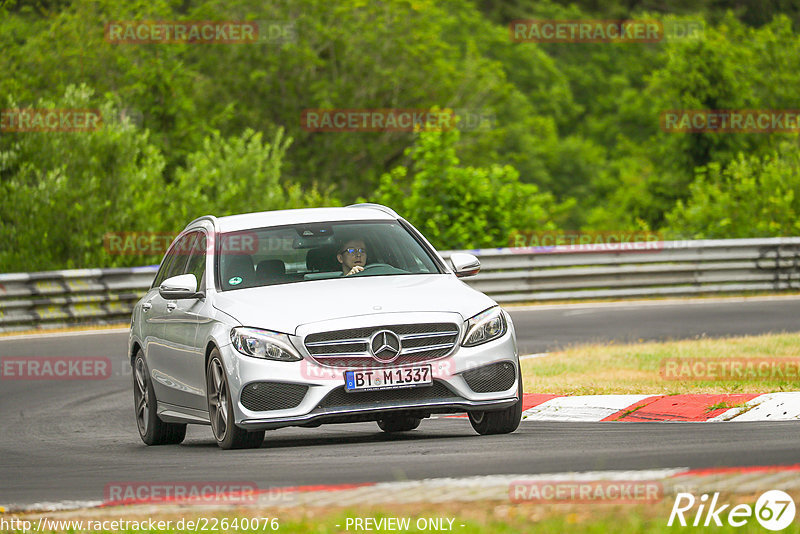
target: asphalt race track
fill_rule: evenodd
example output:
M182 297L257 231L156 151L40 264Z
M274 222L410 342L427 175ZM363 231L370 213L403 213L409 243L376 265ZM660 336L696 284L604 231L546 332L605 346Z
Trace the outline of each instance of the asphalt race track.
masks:
M510 308L516 329L520 354L538 353L575 344L613 341L622 342L657 341L703 337L717 337L800 331L800 296L756 299L715 299L688 301L647 301L624 303L579 304L566 306L543 306L523 312Z
M184 445L146 448L140 441L134 423L130 369L125 357L127 335L118 331L0 339L0 356L107 356L114 362L111 379L92 381L0 381L0 504L103 500L104 485L115 482L144 481L253 481L261 488L494 474L525 474L588 470L792 464L800 457L800 426L793 422L709 424L653 423L522 423L520 429L509 436L478 437L465 419L425 420L417 431L399 437L382 434L374 423L323 426L315 429L285 429L269 432L261 450L219 451L208 427L190 427ZM542 352L570 344L606 340L672 339L800 330L800 298L553 307L536 310L512 310L522 353Z

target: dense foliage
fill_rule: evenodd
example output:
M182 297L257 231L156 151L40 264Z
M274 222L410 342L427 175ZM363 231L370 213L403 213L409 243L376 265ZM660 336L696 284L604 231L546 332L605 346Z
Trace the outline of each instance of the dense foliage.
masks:
M102 245L107 232L175 232L196 216L307 206L346 204L360 199L388 203L443 248L505 246L512 230L657 230L675 237L745 237L798 234L798 137L794 134L666 133L659 125L660 113L670 109L794 109L800 77L799 12L792 1L768 0L645 2L616 1L352 0L348 1L166 0L7 0L0 12L0 109L33 107L101 109L104 127L94 132L0 132L0 272L154 263L158 256L112 255ZM657 19L669 24L703 21L703 33L654 43L515 43L509 38L509 20L528 19ZM107 22L133 20L253 20L292 24L291 38L248 44L119 44L104 39ZM492 118L490 126L447 132L313 132L301 127L302 110L328 108L447 108Z

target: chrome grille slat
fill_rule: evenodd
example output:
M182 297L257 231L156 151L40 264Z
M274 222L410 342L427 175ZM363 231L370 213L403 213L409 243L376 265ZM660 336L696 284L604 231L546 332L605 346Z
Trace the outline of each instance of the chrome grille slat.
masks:
M416 334L408 334L399 336L401 340L419 339L426 338L434 337L453 336L458 334L458 331L445 331L441 332L426 333Z
M373 357L365 352L359 352L357 353L329 353L313 354L313 358L334 358L338 357L359 358L367 358L371 360Z
M460 326L454 323L420 323L416 324L398 324L381 326L352 328L336 331L317 332L306 335L304 341L305 348L313 359L317 359L317 363L330 367L345 367L353 365L363 365L367 360L376 367L396 366L419 363L443 357L451 353L457 345L460 335ZM373 357L369 347L370 338L381 330L390 330L400 338L401 351L393 362L383 362Z
M406 354L411 354L421 352L438 350L443 349L450 348L454 345L451 342L446 344L442 344L425 346L420 347L406 348L402 349L400 353L401 355Z
M369 343L369 340L365 338L350 338L352 339L347 339L328 341L322 341L306 343L306 347L324 346L346 344Z

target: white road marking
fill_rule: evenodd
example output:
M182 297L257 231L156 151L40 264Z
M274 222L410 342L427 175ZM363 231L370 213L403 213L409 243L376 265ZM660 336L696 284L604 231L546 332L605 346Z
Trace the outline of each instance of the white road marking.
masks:
M780 392L761 395L747 402L744 406L733 408L709 420L711 421L775 421L796 420L800 419L800 392Z
M654 395L596 395L557 397L524 411L522 415L525 421L575 421L594 422L599 421L642 400Z

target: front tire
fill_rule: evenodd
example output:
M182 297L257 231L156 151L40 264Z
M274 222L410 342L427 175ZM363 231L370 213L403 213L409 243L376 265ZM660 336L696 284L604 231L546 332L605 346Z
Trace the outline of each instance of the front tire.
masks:
M157 415L157 402L156 397L142 350L139 349L134 359L133 368L133 382L135 413L138 431L141 438L146 445L156 445L179 444L185 439L187 424L163 422Z
M408 416L391 416L377 421L377 423L381 430L388 433L404 432L416 429L421 424L421 419L416 417Z
M218 349L214 348L211 352L206 374L207 382L207 393L209 416L213 432L219 446L224 450L235 449L258 448L263 442L266 431L249 432L236 426L234 422L234 416L233 401L231 397L226 374Z
M468 412L470 422L475 431L481 435L506 434L515 431L518 427L521 420L523 396L522 377L521 372L518 375L518 402L510 407L500 411L484 412Z

